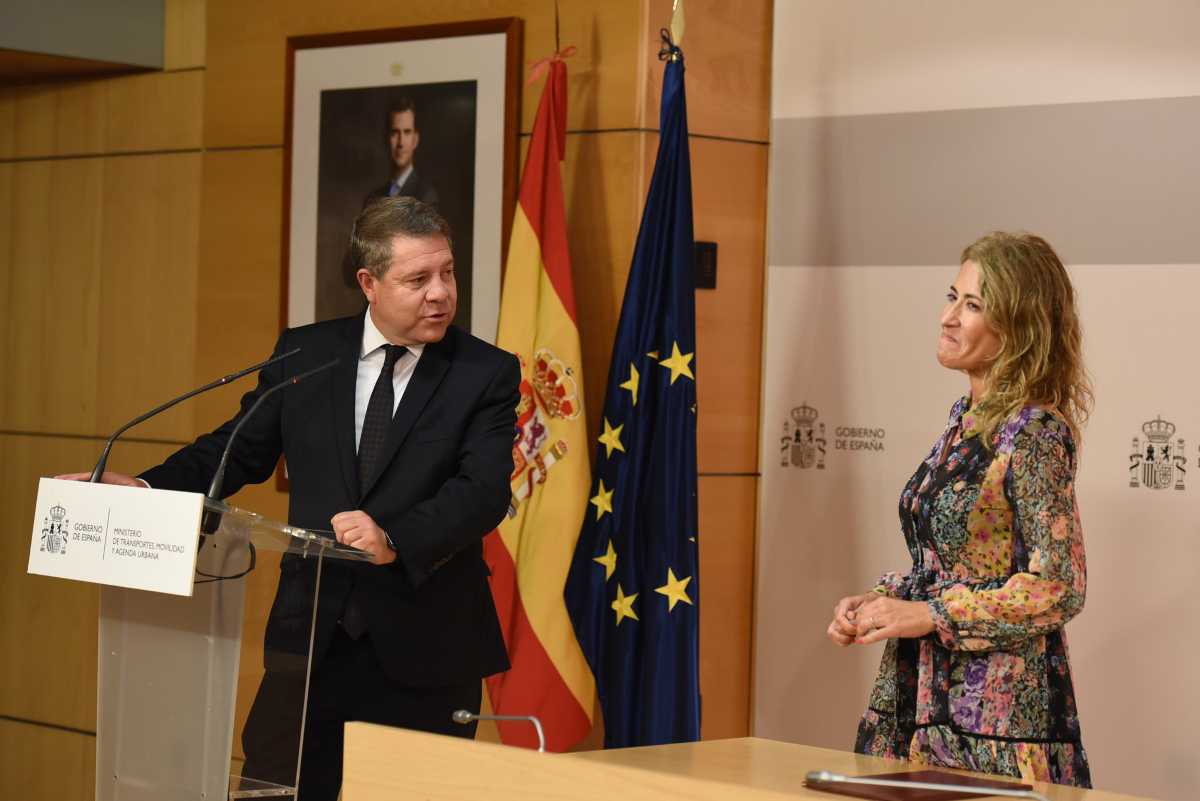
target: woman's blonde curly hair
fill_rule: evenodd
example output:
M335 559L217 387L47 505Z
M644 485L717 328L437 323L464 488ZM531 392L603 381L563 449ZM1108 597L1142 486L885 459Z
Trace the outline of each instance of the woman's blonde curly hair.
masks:
M1065 419L1077 441L1093 406L1093 388L1082 358L1082 339L1074 289L1066 269L1052 247L1043 238L1025 233L990 232L964 249L960 261L978 264L985 318L1000 339L1001 349L989 368L985 395L975 403L977 426L988 448L999 426L1025 406L1034 405L1055 411Z

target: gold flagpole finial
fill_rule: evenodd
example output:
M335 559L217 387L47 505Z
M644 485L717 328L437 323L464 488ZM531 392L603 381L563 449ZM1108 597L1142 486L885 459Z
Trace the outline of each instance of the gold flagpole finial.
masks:
M680 46L684 37L685 29L685 23L684 0L673 0L673 11L670 26L670 30L672 38L676 46Z

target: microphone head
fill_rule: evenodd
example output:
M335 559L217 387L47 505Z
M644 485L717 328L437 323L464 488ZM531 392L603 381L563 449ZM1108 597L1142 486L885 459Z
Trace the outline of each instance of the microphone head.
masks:
M464 709L460 709L452 712L452 719L455 723L462 724L467 724L473 721L477 716Z

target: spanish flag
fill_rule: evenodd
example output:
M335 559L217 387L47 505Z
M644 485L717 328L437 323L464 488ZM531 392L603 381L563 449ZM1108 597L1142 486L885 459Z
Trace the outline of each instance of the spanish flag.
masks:
M580 343L567 242L560 164L564 156L566 120L566 67L558 55L551 59L530 142L514 219L503 287L497 345L519 356L522 369L509 517L484 540L485 557L492 572L491 586L513 668L487 680L488 691L495 714L536 715L544 725L548 750L563 752L589 733L595 688L593 677L575 636L562 593L588 500L591 480L583 397ZM526 723L500 723L500 736L506 744L537 747L536 732Z

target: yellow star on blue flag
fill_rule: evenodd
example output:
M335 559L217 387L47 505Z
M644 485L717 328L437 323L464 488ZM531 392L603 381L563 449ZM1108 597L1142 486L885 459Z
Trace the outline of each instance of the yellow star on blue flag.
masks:
M681 353L677 342L672 344L672 351L671 356L666 359L659 362L660 365L669 369L671 373L670 383L673 385L681 375L694 380L694 376L689 366L694 354L690 353L685 354Z
M614 450L624 452L625 449L620 439L620 435L625 424L619 425L614 428L611 426L607 418L603 418L603 433L598 437L598 441L605 445L606 451L606 457L611 457Z

